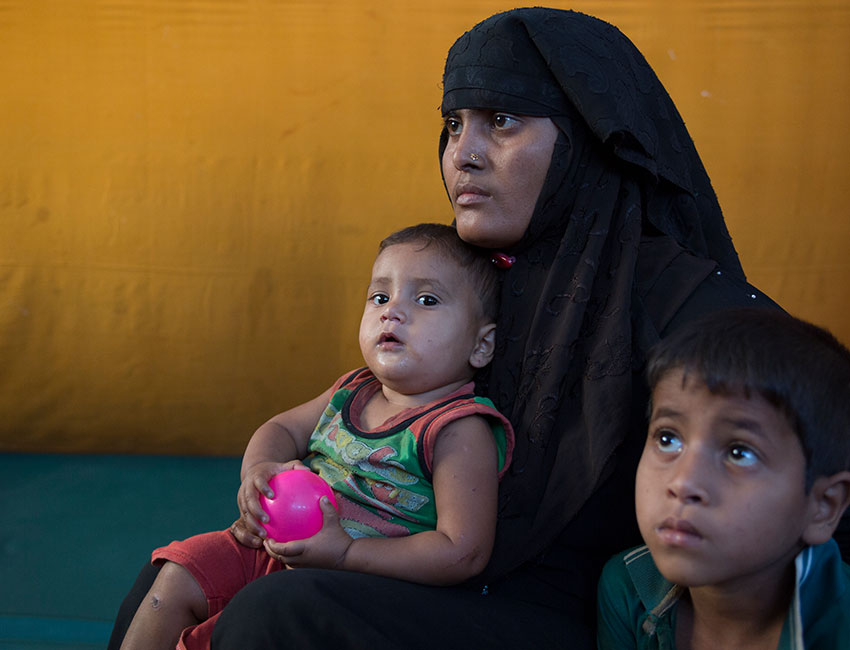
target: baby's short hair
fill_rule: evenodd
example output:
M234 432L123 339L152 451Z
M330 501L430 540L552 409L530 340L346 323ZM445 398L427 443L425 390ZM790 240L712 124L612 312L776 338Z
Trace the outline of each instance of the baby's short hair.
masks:
M422 249L435 245L469 274L473 287L480 299L483 313L488 320L495 322L498 314L500 287L498 271L491 261L491 255L485 250L462 241L454 227L435 223L423 223L408 227L393 233L380 242L378 255L390 246L409 243L422 244Z
M850 352L829 332L777 309L757 308L740 308L715 311L686 324L653 347L647 369L648 382L653 389L666 373L675 369L699 376L712 393L757 393L785 415L800 439L807 462L806 489L820 476L828 476L850 468Z

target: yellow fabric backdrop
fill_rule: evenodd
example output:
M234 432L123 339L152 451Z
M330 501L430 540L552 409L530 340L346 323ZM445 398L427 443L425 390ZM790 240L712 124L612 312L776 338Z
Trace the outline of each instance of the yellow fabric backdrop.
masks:
M339 373L360 363L356 334L366 281L377 241L395 228L425 220L451 220L436 160L443 56L455 38L476 21L513 5L504 2L429 0L309 2L166 0L0 0L0 450L239 454L254 428L270 415L320 393ZM643 50L681 110L716 188L749 278L794 313L829 327L850 343L850 222L845 208L850 152L850 3L821 0L743 3L730 0L578 1L553 5L583 10L615 23Z

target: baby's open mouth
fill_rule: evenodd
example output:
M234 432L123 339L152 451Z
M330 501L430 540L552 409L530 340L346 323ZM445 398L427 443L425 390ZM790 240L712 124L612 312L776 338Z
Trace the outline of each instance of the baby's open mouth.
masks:
M400 342L398 338L391 333L385 332L380 335L379 339L379 343L395 343Z

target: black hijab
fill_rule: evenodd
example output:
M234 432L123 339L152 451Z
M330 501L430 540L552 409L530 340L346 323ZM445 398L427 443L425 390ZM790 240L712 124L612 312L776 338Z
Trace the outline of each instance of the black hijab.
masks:
M499 524L495 549L486 576L493 577L543 554L613 470L612 456L629 434L645 435L635 430L633 414L633 373L640 369L662 326L708 274L717 267L742 280L744 276L707 175L677 109L643 56L619 30L603 21L576 12L542 8L524 8L493 15L459 38L448 52L444 77L443 115L461 108L477 108L548 117L560 128L548 174L526 234L509 252L518 259L504 277L496 356L481 384L516 429L517 437L513 465L501 484ZM440 158L448 141L445 129L440 137Z

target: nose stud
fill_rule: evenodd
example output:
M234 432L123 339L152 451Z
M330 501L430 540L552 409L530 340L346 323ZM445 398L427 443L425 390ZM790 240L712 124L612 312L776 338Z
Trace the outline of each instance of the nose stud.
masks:
M478 154L474 153L470 153L469 156L470 160L474 162L476 162L480 160L480 156Z

